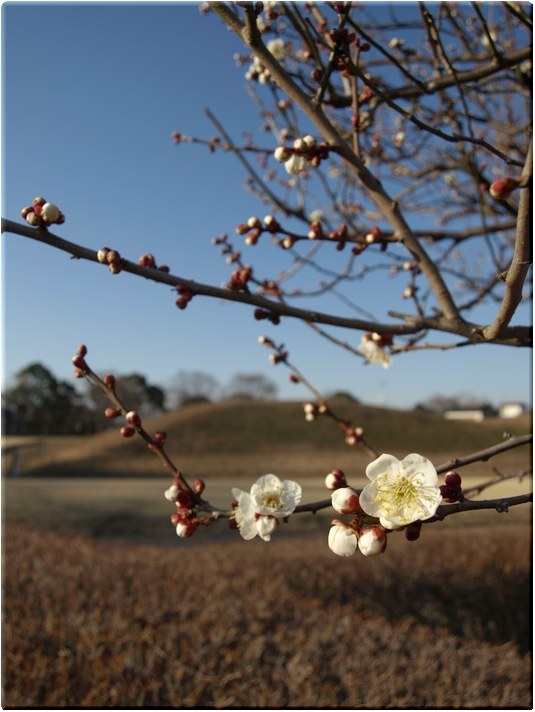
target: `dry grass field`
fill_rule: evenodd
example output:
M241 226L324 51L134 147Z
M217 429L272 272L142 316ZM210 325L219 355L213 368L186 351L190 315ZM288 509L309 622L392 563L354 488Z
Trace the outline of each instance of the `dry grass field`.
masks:
M327 548L327 534L333 511L295 516L278 528L271 542L244 541L222 521L184 541L175 536L169 518L173 508L162 495L170 480L143 446L109 432L87 438L39 442L28 448L21 478L3 478L3 708L231 708L476 709L532 708L531 610L531 506L523 505L503 514L480 512L458 515L424 528L420 540L409 544L402 533L392 533L384 556L339 558ZM301 482L306 502L328 497L322 480L333 467L344 467L353 484L359 488L369 456L345 445L331 422L306 423L297 404L262 404L257 407L194 407L155 419L149 427L169 430L172 454L182 471L207 478L206 496L216 505L229 506L232 485L247 490L258 476L270 472ZM428 417L361 407L370 424L380 414L374 443L383 430L394 455L423 451L435 464L499 442L505 421L461 425ZM493 466L512 471L530 464L528 448L520 448L505 456L461 470L467 487L493 475ZM488 498L531 490L531 477L490 488ZM506 423L515 435L530 431L528 418Z
M268 544L258 540L185 546L177 539L173 548L119 544L5 524L4 541L3 709L39 707L125 708L232 708L475 709L531 708L531 654L530 528L524 525L431 529L418 542L408 543L402 535L393 536L383 557L339 559L327 549L325 537L282 538Z

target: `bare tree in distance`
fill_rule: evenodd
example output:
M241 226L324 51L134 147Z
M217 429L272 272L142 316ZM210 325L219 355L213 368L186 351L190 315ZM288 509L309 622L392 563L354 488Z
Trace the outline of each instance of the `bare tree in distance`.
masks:
M73 359L77 377L86 377L114 402L107 417L126 417L122 436L140 435L174 475L166 497L178 507L172 518L179 536L191 536L199 526L229 517L247 540L258 535L268 541L279 523L294 513L315 512L331 506L352 522L333 521L328 544L339 555L383 553L389 533L402 528L409 542L419 537L422 526L461 512L492 508L498 512L532 500L532 495L508 496L493 500L473 501L456 470L532 442L532 435L507 435L504 441L468 455L453 453L447 462L433 466L426 457L412 453L401 461L388 454L387 434L379 450L366 437L366 423L352 423L342 418L291 359L291 345L278 344L272 333L282 318L300 319L324 339L379 368L390 368L403 352L481 348L482 343L511 348L532 347L532 330L522 305L531 300L532 154L532 9L522 2L405 4L402 19L382 5L337 2L318 4L207 2L201 9L215 12L246 47L234 60L244 68L249 94L258 107L263 144L255 144L249 131L237 142L210 110L206 112L218 135L209 139L173 131L173 141L233 152L247 172L247 187L259 199L266 216L236 214L238 238L230 239L226 231L212 241L233 267L223 288L173 275L149 253L132 263L108 247L88 249L50 233L48 227L65 219L60 210L40 197L21 212L29 226L3 220L3 230L35 239L84 259L105 264L113 275L126 271L177 289L176 306L183 311L200 294L253 306L255 320L264 321L271 334L261 337L272 363L288 368L290 380L308 387L312 400L304 405L305 419L331 418L348 445L362 448L373 458L365 472L371 483L359 491L347 486L345 474L336 468L325 479L333 498L301 505L301 486L268 474L246 492L234 489L235 505L223 511L203 499L204 482L189 484L164 451L165 434L148 435L139 416L117 397L114 379L99 379L87 364L83 345ZM280 256L280 272L267 274L253 247L260 241L269 241ZM329 295L343 304L339 314L298 306L304 299ZM353 329L361 339L355 344L340 338L336 327ZM389 310L376 314L384 294L392 295ZM355 299L355 284L366 284L365 301ZM499 481L525 476L529 470L501 474ZM244 239L247 260L233 240ZM436 473L446 475L439 487Z
M216 378L208 373L197 371L181 370L178 373L171 386L170 391L173 395L173 399L177 407L181 407L189 404L214 402L220 398L221 392L221 387Z
M237 373L230 381L225 390L225 399L268 400L276 398L278 391L278 386L273 381L262 374L255 374Z

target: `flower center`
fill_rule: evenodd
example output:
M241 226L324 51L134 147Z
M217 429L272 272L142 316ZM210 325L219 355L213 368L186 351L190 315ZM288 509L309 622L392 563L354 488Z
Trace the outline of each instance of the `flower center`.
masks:
M377 489L376 501L381 502L383 511L384 510L387 517L397 512L403 508L409 508L417 503L419 495L418 490L419 480L410 480L406 477L395 476L389 473L385 473L376 479Z
M283 489L275 485L270 487L262 493L262 502L264 506L268 507L273 510L281 509L286 503L286 494Z

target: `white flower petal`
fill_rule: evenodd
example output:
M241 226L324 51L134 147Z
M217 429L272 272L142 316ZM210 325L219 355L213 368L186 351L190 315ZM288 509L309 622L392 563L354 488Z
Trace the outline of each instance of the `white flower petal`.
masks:
M271 535L278 525L278 521L276 518L269 516L260 516L256 521L256 525L257 531L260 537L265 541L270 541Z

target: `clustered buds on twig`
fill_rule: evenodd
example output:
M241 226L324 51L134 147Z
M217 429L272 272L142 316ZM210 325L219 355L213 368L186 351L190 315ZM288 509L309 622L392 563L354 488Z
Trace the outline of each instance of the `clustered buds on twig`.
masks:
M224 288L225 288L231 291L239 291L248 292L247 282L252 278L252 267L249 265L245 265L244 267L240 267L233 272L230 276L230 282L224 284Z
M117 274L122 271L122 259L118 251L111 249L107 247L103 247L97 251L97 257L98 261L104 264L108 264L108 268L112 274Z
M254 311L254 316L256 320L262 320L267 319L276 326L280 323L280 319L279 315L273 313L259 308Z
M34 227L46 227L51 224L63 224L65 221L65 216L54 204L47 202L41 197L37 197L32 201L32 205L24 208L21 212L21 217L25 218L27 223Z
M181 283L177 285L177 291L180 295L176 301L176 306L181 310L185 309L187 305L191 300L193 298L194 294L190 287L187 284Z
M329 145L323 141L318 144L314 136L310 135L306 135L305 137L296 139L292 148L285 146L278 146L274 152L274 157L276 161L284 163L286 171L293 175L298 175L310 166L318 168L322 160L328 159L329 153Z
M362 439L364 432L363 428L359 427L355 428L347 428L345 435L345 442L349 445L353 446L358 444Z

